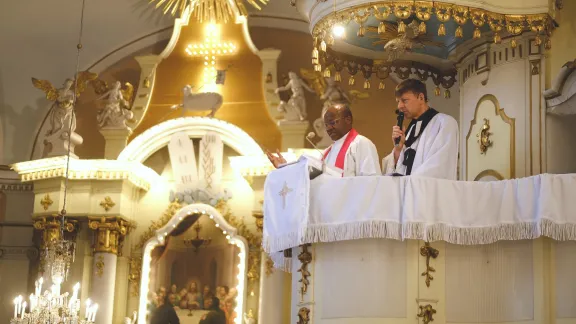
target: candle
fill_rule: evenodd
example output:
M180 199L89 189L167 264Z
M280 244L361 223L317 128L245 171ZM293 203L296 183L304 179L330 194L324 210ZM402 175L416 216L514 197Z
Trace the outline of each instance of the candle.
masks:
M14 301L15 306L14 307L14 319L18 318L17 317L18 311L18 298L15 298Z
M39 284L38 295L42 294L42 292L43 278L42 276L39 280Z
M86 302L85 319L88 320L89 318L89 313L90 309L91 301L90 299L87 299Z
M77 297L77 296L80 286L79 282L75 284L73 288L73 295L72 299L76 299Z
M27 305L28 304L24 301L22 305L21 314L21 320L24 316L24 315Z
M91 315L92 315L90 321L93 322L95 321L96 312L98 308L98 304L94 304L93 307L93 309Z

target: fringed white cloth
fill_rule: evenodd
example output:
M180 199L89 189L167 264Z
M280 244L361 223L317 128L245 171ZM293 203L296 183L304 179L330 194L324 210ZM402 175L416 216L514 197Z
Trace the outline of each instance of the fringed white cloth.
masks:
M286 215L275 214L272 210L265 210L264 230L266 238L264 248L269 254L307 243L332 242L365 238L410 239L420 239L428 241L444 241L455 244L469 245L486 244L502 240L513 240L532 239L542 236L546 236L556 240L576 240L576 174L555 175L544 174L526 178L489 182L456 181L418 177L357 177L347 178L319 177L310 183L310 206L308 212L300 208L303 214L291 215L292 219L283 219ZM273 199L273 195L266 193L266 199ZM279 265L285 261L278 260Z

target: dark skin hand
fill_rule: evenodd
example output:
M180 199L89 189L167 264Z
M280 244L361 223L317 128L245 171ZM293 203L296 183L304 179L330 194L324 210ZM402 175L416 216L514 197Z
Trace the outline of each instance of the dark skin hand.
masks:
M327 133L334 142L340 139L352 129L352 124L353 120L351 111L345 106L336 104L327 109L324 115L324 121ZM287 162L278 149L276 151L277 156L265 149L265 153L272 164L277 168L281 165Z

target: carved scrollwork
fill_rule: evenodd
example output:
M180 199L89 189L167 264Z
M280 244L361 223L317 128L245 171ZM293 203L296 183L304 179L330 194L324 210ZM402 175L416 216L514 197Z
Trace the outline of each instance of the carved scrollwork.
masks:
M432 321L434 321L433 316L437 311L429 304L423 306L419 306L419 313L416 315L420 318L422 318L422 322L423 324L427 324L431 322Z
M300 291L301 299L307 292L308 286L310 282L308 278L312 275L308 269L308 265L312 262L312 254L308 250L309 244L303 244L302 247L302 252L298 256L299 261L300 259L301 265L299 270L297 271L301 273L301 278L299 281L301 284Z
M489 132L490 128L489 120L485 118L484 117L484 122L483 126L482 126L479 134L477 134L479 146L480 148L481 154L486 154L487 149L492 146L493 142L490 140L491 132Z
M433 280L434 279L431 273L437 271L432 267L430 265L430 258L436 259L439 255L439 251L435 248L431 247L429 242L425 242L424 247L423 245L420 249L420 254L425 257L426 257L426 269L421 275L421 276L425 276L425 282L427 287L430 287L431 280Z
M299 309L298 314L298 320L297 324L308 324L310 323L310 319L309 315L310 313L310 309L306 307L303 307Z

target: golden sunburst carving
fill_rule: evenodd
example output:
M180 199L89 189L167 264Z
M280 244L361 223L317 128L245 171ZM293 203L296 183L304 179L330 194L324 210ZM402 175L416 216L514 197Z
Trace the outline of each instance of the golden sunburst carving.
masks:
M177 12L181 15L188 6L190 6L193 17L200 22L221 23L226 23L229 21L233 21L236 15L245 16L249 15L246 8L241 0L227 1L229 0L147 0L151 3L155 3L155 8L158 9L162 7L163 14L169 13L174 16ZM261 10L262 8L261 4L266 5L269 0L246 0L246 2L256 9Z

